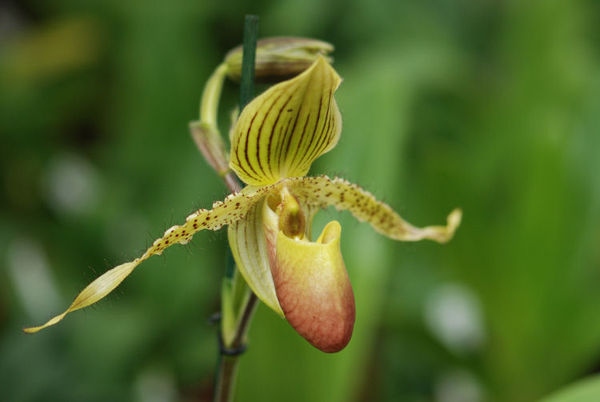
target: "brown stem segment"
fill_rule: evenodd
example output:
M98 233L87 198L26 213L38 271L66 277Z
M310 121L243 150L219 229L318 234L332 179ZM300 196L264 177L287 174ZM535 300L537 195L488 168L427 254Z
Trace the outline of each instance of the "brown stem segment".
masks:
M220 359L218 367L217 380L215 386L214 402L229 402L233 400L233 386L237 372L238 362L238 356L220 356Z

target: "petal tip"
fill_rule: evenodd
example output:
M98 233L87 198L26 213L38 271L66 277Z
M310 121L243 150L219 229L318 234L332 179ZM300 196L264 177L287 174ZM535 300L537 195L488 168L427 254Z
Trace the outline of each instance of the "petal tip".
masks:
M47 327L43 325L42 326L34 327L23 328L23 332L28 334L32 334L36 333L45 328Z
M435 226L427 227L422 230L424 235L423 238L427 239L432 240L441 244L445 244L449 242L453 238L458 227L459 227L462 220L462 210L459 208L455 208L447 217L446 222L446 226Z
M337 90L342 81L342 79L337 72L326 58L321 55L319 55L317 59L314 63L312 67L316 70L321 70L325 71L333 77L333 91Z
M462 209L456 208L448 215L447 220L447 224L445 229L445 233L444 233L440 240L441 243L445 243L449 241L453 238L457 228L460 226L462 219Z
M58 323L59 322L68 314L69 310L67 310L67 311L54 317L49 320L44 324L39 326L33 327L23 328L23 332L30 334L36 333L50 326L52 326Z
M456 208L448 215L447 220L447 225L449 229L453 232L460 224L462 220L462 217L463 213L461 208Z

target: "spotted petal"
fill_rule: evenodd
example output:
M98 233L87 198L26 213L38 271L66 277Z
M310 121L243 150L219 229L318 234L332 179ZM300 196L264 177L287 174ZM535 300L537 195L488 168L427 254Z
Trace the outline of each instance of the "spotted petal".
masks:
M120 265L106 272L87 286L75 299L66 311L54 317L41 326L23 329L25 332L32 333L57 323L63 319L67 314L95 303L105 297L121 283L141 263L153 255L159 255L167 248L175 244L186 244L196 232L206 229L211 230L218 230L224 225L233 223L244 217L256 202L264 196L266 189L245 188L242 192L228 196L225 200L214 203L211 210L200 209L187 217L184 224L172 227L166 231L162 237L154 241L151 247L141 256L132 261Z
M402 218L388 205L378 200L370 193L356 185L337 177L332 179L326 176L310 177L289 179L285 182L289 189L302 203L323 208L333 206L339 210L348 210L360 221L366 221L378 232L392 239L403 241L418 241L427 239L442 243L448 242L453 236L455 231L460 224L462 213L460 209L455 209L447 216L447 226L429 226L421 228L413 226Z
M256 98L244 108L233 130L232 147L230 158L230 166L245 183L256 186L270 185L284 178L306 175L313 161L336 145L341 131L341 117L333 95L342 80L336 72L323 57L319 56L309 69L294 78L275 85Z

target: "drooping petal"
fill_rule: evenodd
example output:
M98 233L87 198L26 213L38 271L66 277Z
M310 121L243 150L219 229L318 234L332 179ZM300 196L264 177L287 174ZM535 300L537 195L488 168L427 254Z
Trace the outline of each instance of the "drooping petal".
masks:
M264 201L255 204L249 211L245 219L237 221L229 226L228 233L228 238L234 259L239 270L252 290L257 296L262 301L269 307L281 316L284 316L277 298L270 268L262 215Z
M325 228L316 242L289 238L279 231L276 239L275 253L271 253L271 269L278 299L287 320L298 333L319 350L330 353L339 351L345 347L351 338L355 319L355 305L353 292L340 251L340 243L341 227L337 221L332 221Z
M309 69L292 79L275 85L256 98L244 108L234 128L230 161L230 166L243 181L250 185L261 186L272 184L286 177L304 176L308 171L313 161L336 145L341 131L341 117L333 95L342 80L336 72L323 57L319 56Z
M340 178L330 178L326 176L287 179L279 185L287 185L289 189L302 203L322 207L333 206L339 210L349 210L358 220L369 222L376 231L395 240L408 241L416 241L427 239L442 243L448 242L453 236L456 229L460 224L462 213L460 209L455 209L447 216L447 226L429 226L421 228L413 226L402 218L390 207L386 204L377 200L373 195L358 186Z
M57 323L63 319L67 314L95 303L106 296L120 284L143 261L154 255L159 255L167 248L175 244L186 244L197 231L204 230L218 230L224 225L233 223L244 217L256 202L264 196L266 189L260 189L246 188L240 193L229 195L225 200L214 203L212 210L201 209L188 216L185 223L179 226L174 226L168 229L161 238L155 240L150 248L140 257L111 269L89 284L75 299L66 311L54 317L41 326L23 329L25 332L32 333Z

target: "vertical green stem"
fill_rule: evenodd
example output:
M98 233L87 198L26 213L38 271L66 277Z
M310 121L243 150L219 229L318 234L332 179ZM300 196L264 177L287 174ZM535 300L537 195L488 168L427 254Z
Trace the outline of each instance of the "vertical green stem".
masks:
M241 309L240 315L237 319L236 331L231 344L227 344L221 339L221 348L218 363L218 371L216 375L214 402L229 402L233 399L235 381L240 354L225 353L224 347L228 352L239 350L244 348L245 339L253 313L258 301L257 297L248 289L250 293ZM248 15L245 18L244 31L242 69L240 95L240 111L253 99L254 89L254 79L256 44L258 33L258 16ZM235 179L235 183L224 180L232 192L239 191L239 182ZM226 273L226 280L231 280L234 275L234 269L228 269Z
M254 92L255 58L256 60L256 45L258 34L258 16L252 15L246 15L244 27L243 48L241 79L240 90L240 111L252 100Z

